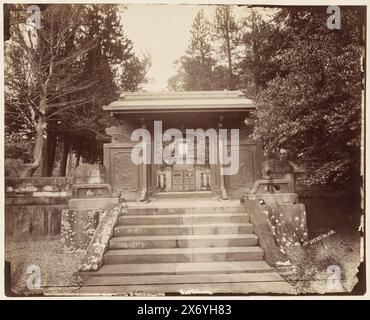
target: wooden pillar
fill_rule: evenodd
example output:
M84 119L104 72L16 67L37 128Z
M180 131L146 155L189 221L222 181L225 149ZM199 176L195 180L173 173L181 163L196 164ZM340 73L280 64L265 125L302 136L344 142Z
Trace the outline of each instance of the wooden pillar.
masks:
M147 201L148 201L148 173L147 168L148 164L144 163L142 165L142 177L141 175L142 183L142 188L139 200L140 202ZM141 128L146 129L145 118L141 118ZM144 153L145 155L147 151L148 153L148 145L144 143L143 148Z
M223 160L223 154L224 150L225 146L227 148L227 144L226 146L223 145L222 140L221 142L219 137L218 140L218 148L219 170L218 172L220 176L220 183L221 199L223 200L227 200L228 198L227 193L225 187L225 177L223 174ZM220 130L223 126L223 121L224 117L222 116L220 116L218 123L218 127Z

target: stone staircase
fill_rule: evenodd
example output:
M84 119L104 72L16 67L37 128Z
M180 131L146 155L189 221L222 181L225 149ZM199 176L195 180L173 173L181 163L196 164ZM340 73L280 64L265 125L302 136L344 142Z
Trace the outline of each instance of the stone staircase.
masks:
M142 206L129 208L126 215L120 216L109 244L109 250L105 253L103 266L97 272L89 273L89 278L80 290L81 294L174 294L203 294L294 293L294 291L275 270L264 261L264 253L258 244L258 238L254 233L254 228L244 207L235 202L227 204L214 201L208 204L204 201L202 206L189 204L183 206L177 202L173 207L160 205L148 207Z

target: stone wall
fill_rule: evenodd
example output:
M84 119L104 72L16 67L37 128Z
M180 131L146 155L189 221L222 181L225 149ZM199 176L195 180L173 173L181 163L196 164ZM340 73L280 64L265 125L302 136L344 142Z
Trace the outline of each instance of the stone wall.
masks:
M5 184L6 198L33 197L65 197L69 196L70 192L70 188L73 182L74 178L72 177L41 177L19 178L5 177Z
M70 194L71 186L73 182L73 178L69 177L41 177L19 178L5 177L5 234L7 238L18 240L31 240L52 239L60 236L61 228L61 212L67 205L67 201Z
M67 205L23 205L19 206L15 205L5 205L5 233L7 238L15 240L33 240L52 239L60 236L61 224L61 212Z
M72 229L77 233L72 236L77 246L82 248L86 247L94 231L99 220L99 215L102 210L101 205L89 207L89 209L73 210L66 209L71 198L84 198L90 203L91 198L98 200L111 197L110 186L105 184L105 171L103 166L98 164L83 164L74 169L73 177L41 177L19 178L5 177L5 205L6 237L15 240L36 240L60 237L62 231L67 245L75 245L68 242L71 237L67 230ZM91 191L95 194L90 195Z
M361 221L361 196L360 189L357 193L346 190L339 190L334 186L319 186L315 185L311 186L297 184L297 192L299 195L300 202L304 204L306 208L306 212L308 229L308 234L310 239L333 230L336 232L348 230L356 230L360 225Z

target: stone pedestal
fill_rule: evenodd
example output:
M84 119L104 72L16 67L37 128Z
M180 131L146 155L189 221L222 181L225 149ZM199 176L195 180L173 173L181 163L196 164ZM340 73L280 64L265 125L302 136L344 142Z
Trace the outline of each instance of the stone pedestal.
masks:
M287 192L295 193L294 192L295 188L294 177L294 169L290 164L288 161L283 160L269 159L271 160L266 160L262 162L262 178L265 179L284 179L289 181L288 189Z
M261 173L263 178L255 181L252 188L246 188L247 197L251 200L260 200L267 204L294 204L298 203L298 196L295 192L294 169L287 161L275 160L269 160L263 161Z
M63 210L61 220L61 240L65 248L70 251L81 250L86 249L90 241L93 236L98 225L101 217L106 207L112 204L118 204L118 199L112 197L111 185L105 183L105 170L104 166L97 164L84 164L77 167L74 172L75 178L75 183L72 187L72 198L68 203L68 209Z
M75 184L101 184L105 182L105 169L103 165L97 164L82 164L77 167L74 172L75 180Z
M100 184L81 184L73 185L72 188L72 197L75 198L81 199L82 198L107 198L112 197L112 194L110 185L106 184L102 184L98 183Z

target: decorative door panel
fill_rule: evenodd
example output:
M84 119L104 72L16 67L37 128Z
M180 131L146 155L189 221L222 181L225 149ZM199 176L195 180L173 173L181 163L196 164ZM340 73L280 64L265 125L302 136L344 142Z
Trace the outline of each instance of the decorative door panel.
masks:
M110 184L114 193L119 194L124 198L128 200L135 200L137 195L140 190L140 173L139 166L133 163L131 159L131 148L123 149L110 149Z
M172 176L172 191L184 191L184 187L183 180L184 180L183 176L183 172L179 171L173 171Z
M246 188L250 188L258 178L260 165L258 162L259 161L258 148L254 145L242 145L238 148L239 150L239 168L236 174L232 175L225 175L225 184L226 190L229 196L233 198L238 198L242 196L245 192Z
M172 173L172 191L182 192L183 191L195 191L196 189L195 171L193 170L186 170L182 171L178 170L174 170Z
M195 171L193 170L191 171L185 171L184 174L184 191L194 191L196 190L195 179Z

